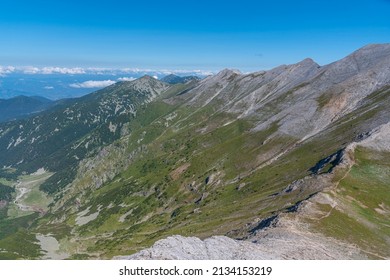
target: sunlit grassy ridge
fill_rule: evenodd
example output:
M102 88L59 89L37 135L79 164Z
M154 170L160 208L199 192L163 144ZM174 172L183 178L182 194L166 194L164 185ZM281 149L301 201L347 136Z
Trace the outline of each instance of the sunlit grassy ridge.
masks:
M311 222L315 229L320 231L328 235L348 242L356 245L363 249L368 255L374 258L389 258L389 253L390 243L389 239L390 233L390 200L388 195L390 178L390 164L388 160L389 153L382 153L362 148L357 148L355 154L355 163L340 180L336 189L326 192L330 197L336 201L337 206L332 208L330 205L322 205L321 210L329 214L318 220Z

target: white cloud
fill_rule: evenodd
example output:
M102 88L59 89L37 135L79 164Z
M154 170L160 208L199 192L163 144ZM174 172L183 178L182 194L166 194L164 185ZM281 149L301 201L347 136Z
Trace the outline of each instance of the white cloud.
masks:
M123 77L116 79L119 81L132 81L136 79L137 78L131 77Z
M52 67L45 67L39 70L43 74L84 74L86 73L84 69L82 68L70 68Z
M90 80L80 83L74 83L69 85L70 87L77 88L101 88L109 86L115 83L115 81L110 80L96 81Z
M200 69L192 70L185 70L177 69L171 70L163 69L161 70L154 70L155 71L154 72L162 74L163 75L175 74L184 76L189 75L194 75L207 76L216 74L217 73L212 71L206 70L198 70ZM153 70L150 71L152 71L153 72Z
M39 68L31 66L24 66L26 67L22 67L21 66L20 71L26 74L39 74L40 70Z
M110 72L115 73L133 73L139 75L146 75L144 74L154 75L156 74L161 76L162 75L176 74L185 75L196 75L205 76L212 75L216 73L215 71L195 69L196 70L191 70L175 69L171 70L165 69L150 69L144 68L146 69L134 68L124 68L120 69L105 69L106 73ZM94 68L90 68L91 70Z
M152 76L154 79L158 79L158 77L159 76L156 75Z
M0 76L7 74L9 74L15 71L15 67L11 66L5 66L7 67L0 66Z
M84 74L86 73L84 69L79 67L75 68L52 67L44 67L42 68L30 66L25 66L21 67L15 68L16 71L19 71L26 74L47 74L45 75L54 74Z
M44 89L50 90L55 88L52 86L45 86Z
M94 75L116 75L120 77L123 75L124 77L118 79L118 81L127 81L127 79L131 80L133 74L136 78L144 75L157 76L161 77L162 76L170 74L177 74L182 76L189 75L193 75L206 76L211 75L216 73L208 70L203 70L195 69L197 70L169 69L154 69L126 68L97 68L91 67L87 68L77 67L73 67L69 68L65 67L47 67L25 66L0 66L0 75L4 75L13 73L34 74L41 74L48 75L52 74L71 75L89 74Z
M40 74L41 70L37 67L29 66L24 66L26 67L22 67L21 70L24 74Z

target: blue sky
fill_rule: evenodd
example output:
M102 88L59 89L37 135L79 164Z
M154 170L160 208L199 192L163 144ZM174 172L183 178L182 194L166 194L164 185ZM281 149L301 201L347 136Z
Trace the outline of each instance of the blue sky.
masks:
M295 63L309 56L320 64L326 64L343 57L358 48L370 43L390 43L390 0L350 1L335 0L321 1L252 1L248 0L232 1L206 1L202 0L192 1L117 1L72 1L15 1L0 1L0 65L26 66L95 67L133 67L153 69L201 69L217 71L223 68L237 68L243 71L252 71L271 68L281 64Z

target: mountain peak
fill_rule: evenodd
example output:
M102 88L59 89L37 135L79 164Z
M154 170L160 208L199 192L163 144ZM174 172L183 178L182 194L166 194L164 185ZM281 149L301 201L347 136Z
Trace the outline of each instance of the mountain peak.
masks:
M130 81L128 85L132 87L136 90L142 92L148 92L151 96L151 100L164 91L169 88L169 84L168 84L148 75L147 75L142 76L142 77L132 81Z
M347 58L352 57L355 59L366 61L371 60L377 60L378 58L385 57L389 57L390 55L390 44L369 44L357 50L347 57Z
M237 75L241 75L242 73L237 69L230 69L226 68L224 69L217 74L217 76L221 76L221 77L223 76L236 74Z
M135 80L147 80L151 81L156 80L157 82L157 79L149 75L145 75Z
M305 58L305 59L297 63L297 65L308 66L312 66L314 65L318 67L319 66L313 59L309 58Z
M327 70L333 73L340 73L334 77L341 79L346 79L355 74L360 73L364 73L367 71L381 73L382 78L388 77L387 73L389 71L387 66L390 62L390 44L370 44L359 49L342 59L326 66ZM335 80L336 83L339 80Z
M156 78L149 75L145 75L139 78L129 82L131 84L135 84L133 85L140 84L148 84L152 85L159 84L165 84L165 83L157 79Z
M389 50L390 48L390 43L386 43L382 44L369 44L361 48L354 52L367 51L372 51L376 52L378 51Z

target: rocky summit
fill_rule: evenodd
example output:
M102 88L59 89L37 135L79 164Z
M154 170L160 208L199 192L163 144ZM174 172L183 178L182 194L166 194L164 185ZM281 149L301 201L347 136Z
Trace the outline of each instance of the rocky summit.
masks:
M120 82L83 97L57 102L42 111L0 124L0 259L305 259L390 259L390 44L367 45L335 63L321 66L309 58L292 65L282 65L273 69L246 74L228 69L203 79L171 76L162 81L146 76L133 81Z

